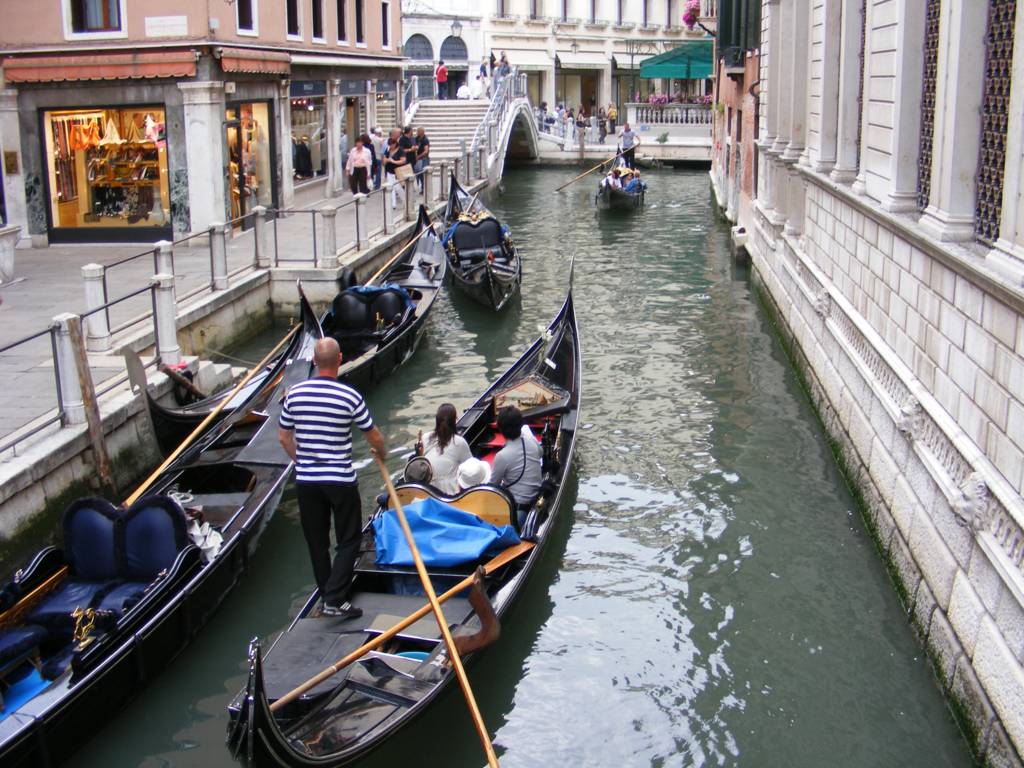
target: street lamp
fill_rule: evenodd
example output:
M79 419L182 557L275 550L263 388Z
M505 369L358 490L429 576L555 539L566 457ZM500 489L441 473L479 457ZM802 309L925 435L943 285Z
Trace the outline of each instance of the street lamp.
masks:
M456 18L452 21L450 29L453 37L459 38L462 32L463 26L459 19Z
M570 49L574 57L577 53L578 55L579 47L577 40L573 40L570 45Z

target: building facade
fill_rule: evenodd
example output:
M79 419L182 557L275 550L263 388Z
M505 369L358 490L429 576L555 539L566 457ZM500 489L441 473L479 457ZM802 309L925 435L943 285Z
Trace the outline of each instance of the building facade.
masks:
M976 754L989 765L1020 766L1024 748L1024 321L1024 47L1024 14L1013 0L763 0L756 75L730 58L745 91L722 87L718 134L725 141L711 176L722 200L731 157L757 155L753 199L735 204L724 194L725 207L737 221L762 296L777 318L851 481L863 497L867 519L907 609ZM748 132L750 107L757 111L756 138Z
M704 94L705 81L673 82L640 79L640 68L644 61L690 39L706 37L708 28L713 31L716 9L714 0L701 0L700 25L689 29L683 23L684 0L490 0L495 4L484 18L484 41L487 52L506 53L511 65L528 74L528 84L531 101L536 104L583 106L588 113L613 102L622 110L628 102L646 99L655 89L666 95L678 91L690 94Z
M486 53L484 44L481 5L467 0L439 0L427 3L422 0L404 0L403 5L404 53L406 57L406 79L407 87L413 75L417 76L418 97L429 98L436 96L434 72L439 61L444 60L449 73L445 96L454 99L458 88L476 76L480 64Z
M396 112L401 70L401 15L397 0L248 0L211 4L202 1L48 0L29 14L13 14L0 32L4 89L0 98L0 144L4 153L3 184L8 223L22 226L23 236L33 242L148 241L204 230L212 223L241 219L256 206L286 208L302 197L318 199L342 187L342 151L355 135L377 121L378 113Z

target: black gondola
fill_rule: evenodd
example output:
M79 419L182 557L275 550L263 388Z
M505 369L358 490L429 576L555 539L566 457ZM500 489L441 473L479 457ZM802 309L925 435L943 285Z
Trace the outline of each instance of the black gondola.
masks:
M479 200L464 190L453 172L450 181L450 191L444 219L445 232L444 243L452 271L454 284L478 302L497 311L503 308L520 288L522 279L522 265L516 246L506 229Z
M229 746L248 759L248 765L339 766L351 763L385 741L434 702L455 677L443 664L444 644L430 615L395 636L390 647L370 652L338 674L283 706L278 713L271 712L271 703L335 660L359 648L366 640L422 606L425 597L409 595L409 584L418 584L413 568L377 565L372 530L368 525L350 600L364 611L361 618L345 621L317 616L315 591L289 627L264 655L257 640L250 645L250 673L247 687L230 706ZM491 573L486 582L486 592L499 618L507 615L539 560L557 520L576 441L581 392L581 357L571 291L546 333L463 414L457 425L478 458L490 455L503 442L495 433L496 408L508 402L518 403L529 426L543 445L545 488L519 528L523 539L535 542L533 549ZM476 486L450 498L423 484L402 484L396 490L403 504L429 495L490 520L518 524L514 502L506 490L490 485ZM428 568L438 593L473 572L476 562L456 568ZM445 602L444 614L452 627L465 627L475 615L464 596ZM478 651L464 659L469 663L479 656Z
M423 333L427 316L444 282L447 265L440 239L432 226L426 209L421 206L416 227L408 242L419 239L369 285L352 285L353 276L349 272L341 279L349 284L339 286L341 290L321 319L324 331L338 340L343 353L343 362L338 378L361 390L381 380L412 355ZM180 408L169 408L149 399L149 408L159 446L167 455L224 399L221 393ZM242 404L258 387L255 380L235 396L225 409L227 413ZM257 378L278 377L286 355L270 364Z
M8 607L0 616L0 662L5 708L0 714L0 766L54 765L67 759L188 644L240 578L281 495L292 464L278 443L277 417L283 389L310 376L313 345L323 332L304 297L300 299L303 324L286 348L284 369L224 419L204 433L148 485L145 495L125 510L103 499L83 499L70 504L63 517L63 549L45 548L0 593Z
M627 192L622 189L617 189L605 184L601 184L595 199L599 207L608 210L637 210L644 206L645 190L642 186L638 192Z

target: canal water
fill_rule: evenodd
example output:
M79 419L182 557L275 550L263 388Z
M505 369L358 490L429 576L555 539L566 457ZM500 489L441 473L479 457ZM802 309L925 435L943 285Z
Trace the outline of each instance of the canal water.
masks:
M509 614L500 640L472 671L472 681L503 766L967 766L969 757L810 408L742 269L729 256L727 229L713 218L706 171L651 171L647 208L637 215L597 215L589 180L553 193L575 169L512 170L489 203L514 232L525 259L523 297L497 317L454 295L442 296L416 357L366 399L391 446L410 445L442 401L464 407L525 348L557 310L565 295L571 258L575 255L575 297L584 351L583 426L562 524L522 603ZM288 496L269 525L249 574L189 649L78 755L77 766L231 766L224 742L227 703L243 684L246 642L254 635L270 638L284 627L312 586L293 496ZM457 689L364 765L480 766L485 763ZM379 486L372 465L361 472L365 512ZM255 360L274 334L235 354Z

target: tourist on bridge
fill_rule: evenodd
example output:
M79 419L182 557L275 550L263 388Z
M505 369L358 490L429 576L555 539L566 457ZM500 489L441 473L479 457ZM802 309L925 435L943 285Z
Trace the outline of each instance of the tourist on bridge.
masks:
M640 139L631 128L628 122L624 124L623 131L621 135L621 145L623 148L623 160L628 167L635 169L635 149L640 143Z
M356 138L355 145L349 154L346 164L346 172L349 177L350 189L353 195L360 193L369 194L368 179L373 162L372 149L367 145L370 145L369 137L364 134Z
M439 60L438 65L435 70L435 77L437 85L438 99L446 99L447 97L448 69L443 60Z
M379 456L385 456L384 439L374 424L362 396L353 388L336 380L342 357L337 341L328 336L315 343L313 360L318 372L316 376L293 386L287 393L279 419L279 440L296 465L296 489L301 524L309 551L315 578L323 602L322 615L345 619L358 618L363 612L348 601L355 561L359 553L362 525L360 495L351 456L351 430L353 425L359 428ZM330 537L332 517L336 542L333 564L330 555Z

